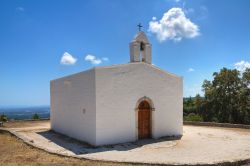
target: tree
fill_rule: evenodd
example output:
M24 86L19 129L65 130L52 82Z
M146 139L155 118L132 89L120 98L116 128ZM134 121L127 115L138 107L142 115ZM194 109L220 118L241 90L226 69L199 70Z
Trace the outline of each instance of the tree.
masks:
M36 113L35 113L32 118L33 120L37 120L40 119L39 115Z
M214 102L215 95L214 97L213 93L214 95L214 90L213 86L211 82L207 80L204 80L202 87L204 92L204 99L202 108L201 113L203 120L207 122L209 121L213 121L217 122L216 114L213 106Z
M242 121L242 123L250 124L250 68L247 68L242 74L242 78L243 86L241 90L240 98L239 103L240 101L241 107L239 108L240 114L240 118Z
M184 98L183 103L183 112L184 116L186 116L191 113L196 113L194 101L194 98L190 97L188 98Z
M238 96L242 87L242 82L239 76L241 74L236 69L232 70L224 68L222 69L221 69L219 73L215 72L214 75L213 86L216 98L215 99L215 104L218 115L217 119L221 122L225 122L236 123L238 120L238 114L237 110L238 102Z
M249 89L250 87L249 88L250 83L250 68L247 68L243 73L242 79L245 86L247 86Z
M194 102L196 110L196 114L201 114L202 107L203 101L202 97L198 94L195 96Z
M209 81L205 80L202 87L204 92L204 101L202 105L202 109L201 113L204 121L216 121L224 123L241 123L250 124L250 117L249 119L250 112L250 91L249 87L250 81L250 69L247 69L242 75L237 69L231 69L224 68L217 72L213 73L213 80Z

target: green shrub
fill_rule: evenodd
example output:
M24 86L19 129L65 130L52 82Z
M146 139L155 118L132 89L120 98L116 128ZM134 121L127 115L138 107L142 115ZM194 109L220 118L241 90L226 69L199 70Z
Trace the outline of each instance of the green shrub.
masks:
M33 120L37 120L40 119L39 115L36 113L35 113L32 118Z
M201 116L194 113L189 113L191 114L187 114L189 115L184 117L184 121L192 121L199 122L203 121L202 117Z
M5 122L9 121L8 120L8 117L6 115L2 114L0 117L0 121Z

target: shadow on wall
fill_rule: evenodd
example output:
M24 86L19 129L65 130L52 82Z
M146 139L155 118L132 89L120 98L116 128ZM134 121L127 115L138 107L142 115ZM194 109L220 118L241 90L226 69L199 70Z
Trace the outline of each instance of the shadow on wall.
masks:
M116 150L114 151L126 151L140 147L145 146L151 146L151 144L159 143L165 141L164 145L168 147L171 147L177 145L178 141L181 137L182 136L177 137L175 136L164 137L157 139L145 139L139 140L134 142L111 145L98 146L96 147L84 142L76 140L76 139L57 133L52 130L48 130L50 131L46 131L38 132L36 133L50 141L67 150L72 152L77 155L92 153L96 153L100 152ZM167 143L166 145L166 141L168 141Z

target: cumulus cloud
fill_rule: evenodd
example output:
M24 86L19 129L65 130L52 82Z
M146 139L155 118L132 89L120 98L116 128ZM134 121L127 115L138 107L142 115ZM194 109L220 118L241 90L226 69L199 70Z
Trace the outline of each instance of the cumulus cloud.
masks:
M234 67L241 72L243 72L247 69L245 68L250 68L250 63L246 61L243 60L234 64Z
M98 58L97 58L93 55L88 54L87 56L86 54L85 61L88 61L92 64L97 65L102 63L102 60Z
M159 21L157 21L155 17L149 22L149 32L150 32L156 35L157 39L161 42L168 40L180 41L184 38L193 38L199 36L200 34L198 25L194 24L191 20L187 18L184 12L181 8L171 8L171 9L167 11Z
M192 68L190 68L189 67L188 72L194 72L196 70Z
M77 59L72 56L72 55L67 52L65 52L61 58L61 59L60 63L64 65L74 65L76 63Z

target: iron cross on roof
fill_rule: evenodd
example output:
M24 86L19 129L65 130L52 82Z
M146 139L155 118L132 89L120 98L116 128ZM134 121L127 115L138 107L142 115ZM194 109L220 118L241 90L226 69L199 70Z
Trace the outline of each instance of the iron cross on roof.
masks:
M137 26L138 26L139 31L141 31L141 28L143 27L140 22Z

